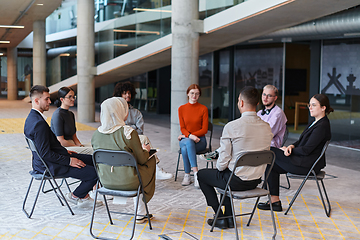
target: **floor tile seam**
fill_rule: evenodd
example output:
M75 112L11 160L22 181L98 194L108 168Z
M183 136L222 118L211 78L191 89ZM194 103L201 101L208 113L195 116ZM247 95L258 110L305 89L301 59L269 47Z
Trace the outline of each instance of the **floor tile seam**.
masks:
M300 195L302 200L303 200L304 203L309 212L309 213L315 224L319 232L323 238L324 240L324 238L323 234L316 221L314 218L314 217L307 204L303 196L301 195Z
M337 203L337 204L341 210L342 210L345 215L349 220L358 232L359 234L360 232L358 228L357 228L350 218L349 218L345 212L346 211L343 211L339 203Z

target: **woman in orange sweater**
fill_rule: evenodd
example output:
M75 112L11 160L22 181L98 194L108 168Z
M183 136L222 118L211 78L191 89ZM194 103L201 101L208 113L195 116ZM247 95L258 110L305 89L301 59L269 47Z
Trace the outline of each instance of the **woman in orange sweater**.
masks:
M197 174L198 170L197 163L196 152L203 151L206 147L206 140L205 135L208 130L208 111L207 107L197 102L201 94L201 90L198 84L193 84L188 87L187 92L189 102L179 107L178 112L180 125L180 129L182 134L178 137L180 147L183 158L185 171L185 175L181 185L185 186L191 184L190 175L190 170L192 169L194 173L194 186L199 189L199 185L197 179Z

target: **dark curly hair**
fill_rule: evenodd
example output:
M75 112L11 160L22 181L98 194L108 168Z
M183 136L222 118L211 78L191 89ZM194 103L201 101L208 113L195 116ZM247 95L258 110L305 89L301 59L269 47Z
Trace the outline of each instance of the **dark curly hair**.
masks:
M130 91L131 95L131 99L133 99L135 97L136 93L134 85L130 82L128 81L126 82L121 82L117 83L114 89L113 96L114 97L122 97L122 94L125 92Z

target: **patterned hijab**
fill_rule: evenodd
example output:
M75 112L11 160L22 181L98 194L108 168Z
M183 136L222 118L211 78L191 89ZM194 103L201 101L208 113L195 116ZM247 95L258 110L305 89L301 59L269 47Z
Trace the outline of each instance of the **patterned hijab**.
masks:
M105 134L109 134L113 133L122 127L124 127L124 132L127 139L131 139L131 133L133 129L125 124L125 118L127 117L129 109L126 100L120 97L114 97L107 99L101 104L101 108L100 119L101 125L98 129L99 132Z

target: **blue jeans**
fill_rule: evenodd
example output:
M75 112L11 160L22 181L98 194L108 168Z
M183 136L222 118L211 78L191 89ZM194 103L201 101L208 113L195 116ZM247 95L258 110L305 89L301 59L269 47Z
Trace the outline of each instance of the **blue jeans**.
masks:
M189 138L183 138L179 143L181 151L182 157L183 157L185 173L190 173L191 168L193 167L197 167L197 160L196 153L205 149L207 144L205 136L201 137L200 138L200 142L196 143L192 140Z

